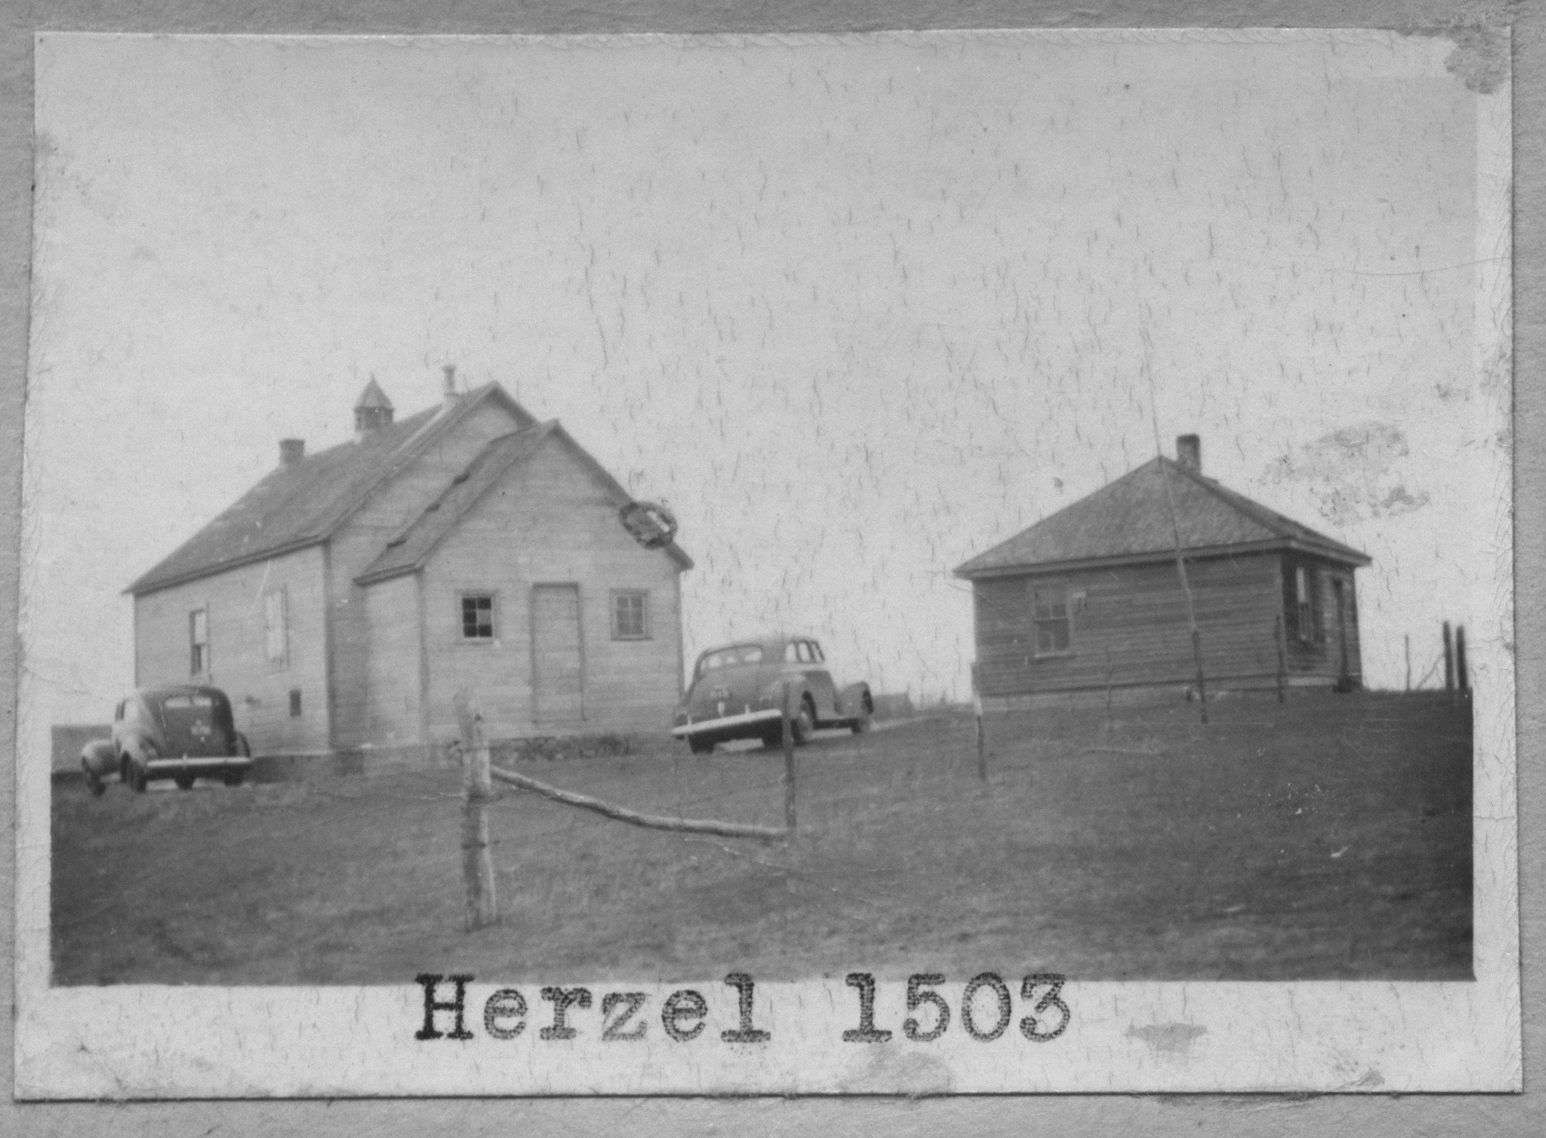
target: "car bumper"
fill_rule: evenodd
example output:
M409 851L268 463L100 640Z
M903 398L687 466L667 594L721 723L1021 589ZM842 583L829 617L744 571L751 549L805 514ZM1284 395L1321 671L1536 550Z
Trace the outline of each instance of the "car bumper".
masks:
M782 711L772 708L694 721L674 727L671 732L674 737L687 738L699 735L715 735L766 726L782 720ZM752 735L758 732L748 730Z
M252 758L244 756L210 756L200 757L158 758L145 763L145 774L149 778L189 775L198 776L206 774L248 770L252 765Z

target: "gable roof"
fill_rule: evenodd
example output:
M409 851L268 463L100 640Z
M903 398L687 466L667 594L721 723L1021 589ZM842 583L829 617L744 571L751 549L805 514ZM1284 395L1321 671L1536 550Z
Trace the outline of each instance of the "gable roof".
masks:
M124 591L138 596L246 563L323 542L363 505L373 491L445 433L489 400L501 402L525 425L536 420L495 382L464 395L455 405L433 407L395 423L273 470L245 495Z
M967 578L1055 567L1174 558L1177 528L1183 549L1193 555L1287 549L1313 553L1344 564L1369 565L1370 557L1269 509L1166 457L1156 458L956 568L955 575ZM1175 529L1170 513L1174 501Z
M385 548L354 580L361 585L370 584L419 569L455 525L509 470L533 456L545 440L554 438L571 451L602 482L619 507L632 500L627 491L554 420L549 421L491 440L463 471L454 476L443 492L386 544ZM694 566L690 557L672 541L662 548L685 570Z

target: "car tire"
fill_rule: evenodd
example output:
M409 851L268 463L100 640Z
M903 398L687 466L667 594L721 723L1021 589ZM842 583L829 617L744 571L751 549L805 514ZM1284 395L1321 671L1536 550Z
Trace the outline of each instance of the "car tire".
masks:
M82 763L82 769L86 788L92 797L100 797L105 793L106 787L101 778L93 771L88 763L83 758Z
M239 787L244 781L246 772L243 770L229 770L223 773L224 784L229 787Z
M853 734L858 735L868 732L872 725L873 705L869 696L862 696L862 714L850 721L850 729Z
M191 791L194 785L195 779L193 775L175 775L174 780L179 790L184 791Z
M128 781L132 790L137 793L145 793L148 786L148 771L141 765L130 758L127 762Z
M715 745L713 741L699 738L689 737L688 742L691 753L698 755L706 755L713 752Z
M802 746L810 741L814 732L816 719L813 703L809 696L802 698L799 713L790 719L791 732L795 746Z

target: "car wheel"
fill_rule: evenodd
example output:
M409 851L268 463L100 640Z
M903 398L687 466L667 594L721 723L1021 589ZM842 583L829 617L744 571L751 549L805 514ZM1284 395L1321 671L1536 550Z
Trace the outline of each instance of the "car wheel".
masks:
M850 730L856 735L868 732L872 726L873 705L870 697L866 694L862 699L862 713L850 722Z
M764 748L772 749L780 747L782 743L782 732L781 728L779 730L765 734L761 736L761 743Z
M85 785L92 797L99 797L105 793L106 786L83 758L82 767Z
M193 787L195 780L194 776L188 775L175 775L174 780L179 790L186 791L190 791Z
M246 772L243 770L231 770L225 772L223 776L224 784L229 787L235 787L239 786L243 783Z
M713 741L701 738L689 737L688 741L691 752L697 755L703 755L712 753L714 749L715 745Z
M811 700L808 696L802 699L798 714L791 719L791 731L795 745L803 745L809 742L815 730L815 711Z
M143 793L147 790L148 782L148 773L146 769L131 758L126 761L128 781L132 790L137 793Z

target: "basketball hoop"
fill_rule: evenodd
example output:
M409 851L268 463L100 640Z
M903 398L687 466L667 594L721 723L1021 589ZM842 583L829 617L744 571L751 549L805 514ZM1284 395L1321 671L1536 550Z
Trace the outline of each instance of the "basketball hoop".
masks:
M658 549L670 544L678 528L676 519L666 507L657 503L633 501L622 507L619 512L621 523L634 539L647 549Z

